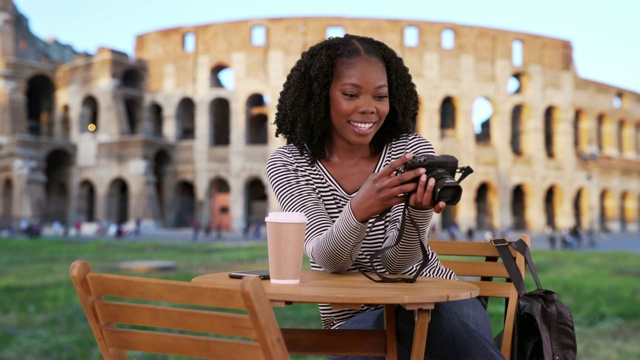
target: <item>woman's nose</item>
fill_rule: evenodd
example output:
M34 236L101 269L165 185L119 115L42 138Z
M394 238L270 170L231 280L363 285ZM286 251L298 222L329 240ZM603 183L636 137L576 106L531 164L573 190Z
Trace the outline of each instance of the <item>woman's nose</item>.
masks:
M365 114L369 114L377 112L376 111L375 105L373 101L374 100L363 100L359 105L358 111L361 113Z

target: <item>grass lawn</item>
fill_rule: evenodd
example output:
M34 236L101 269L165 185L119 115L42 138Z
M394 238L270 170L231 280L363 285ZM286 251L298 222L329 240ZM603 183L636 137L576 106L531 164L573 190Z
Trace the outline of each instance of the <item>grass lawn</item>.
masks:
M0 359L14 360L31 359L101 359L93 338L68 275L68 267L74 259L84 259L90 261L95 271L118 273L126 273L117 268L120 262L134 260L171 260L178 264L176 271L137 275L189 281L195 276L213 272L267 268L266 243L231 244L115 241L111 239L85 241L73 239L47 240L2 238L0 242ZM533 255L543 286L557 292L561 300L571 308L578 336L579 359L640 359L640 253L606 253L559 251L534 251ZM320 327L319 315L315 305L298 305L275 309L278 320L282 326ZM497 303L489 310L496 324L499 320ZM132 359L168 359L164 357L147 357L137 354Z

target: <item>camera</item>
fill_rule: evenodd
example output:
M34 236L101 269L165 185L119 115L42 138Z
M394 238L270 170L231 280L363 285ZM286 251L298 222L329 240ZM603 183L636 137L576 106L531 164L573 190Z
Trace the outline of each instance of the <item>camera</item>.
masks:
M419 155L415 156L408 162L396 170L396 175L418 168L426 168L426 176L435 178L435 184L432 199L432 205L436 204L440 201L444 202L448 205L455 205L459 202L462 192L461 181L474 171L470 166L458 167L458 159L451 155ZM458 171L462 174L457 181L453 178ZM418 182L417 177L408 182Z

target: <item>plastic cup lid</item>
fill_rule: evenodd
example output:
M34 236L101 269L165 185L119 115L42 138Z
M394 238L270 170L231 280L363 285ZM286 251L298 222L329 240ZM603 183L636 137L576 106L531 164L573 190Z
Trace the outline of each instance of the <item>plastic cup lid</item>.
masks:
M302 222L306 223L307 219L304 214L305 213L299 212L269 212L268 216L265 219L265 221L272 222Z

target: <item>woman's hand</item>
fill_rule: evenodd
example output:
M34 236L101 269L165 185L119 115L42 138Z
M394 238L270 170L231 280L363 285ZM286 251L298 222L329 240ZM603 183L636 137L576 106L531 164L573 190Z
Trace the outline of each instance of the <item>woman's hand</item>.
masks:
M435 212L439 214L443 211L446 206L446 202L440 201L434 206L431 206L435 183L435 178L428 178L426 174L422 174L419 179L417 188L415 192L411 193L409 201L409 205L414 208L426 210L433 208Z
M426 180L423 182L409 182L413 179L426 177L424 168L418 168L396 175L396 170L413 158L413 154L408 153L392 161L386 166L378 172L370 175L360 188L357 193L351 201L351 209L356 219L363 223L372 217L385 211L393 206L404 202L404 194L411 193L410 202L410 206L422 209L429 209L434 208L437 212L441 212L445 204L441 202L434 207L422 205L425 204L430 205L433 183L430 191L426 189ZM423 188L419 196L416 191L422 187Z

